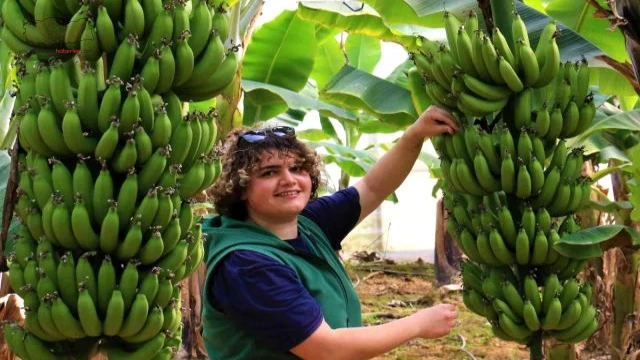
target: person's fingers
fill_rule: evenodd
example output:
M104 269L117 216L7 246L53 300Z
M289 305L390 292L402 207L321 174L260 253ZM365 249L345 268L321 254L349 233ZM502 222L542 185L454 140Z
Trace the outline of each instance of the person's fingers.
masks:
M455 310L455 306L454 304L446 303L442 303L442 305L446 307L447 310Z
M432 114L435 121L438 122L445 123L455 128L457 128L457 123L455 119L450 112L438 106L435 106Z
M451 134L455 133L456 130L450 126L446 124L438 124L434 126L438 134L448 133Z
M434 124L437 125L442 126L446 126L451 129L451 131L455 132L456 131L460 128L459 127L455 122L456 121L447 121L443 119L445 118L439 119L441 118L437 118L435 119L434 120Z

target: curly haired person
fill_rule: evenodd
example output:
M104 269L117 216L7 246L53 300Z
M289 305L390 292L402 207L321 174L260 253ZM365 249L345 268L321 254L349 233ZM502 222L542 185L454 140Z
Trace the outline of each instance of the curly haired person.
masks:
M363 326L358 296L336 252L341 249L341 242L352 229L380 205L405 179L411 170L426 139L444 133L454 133L459 128L450 113L440 107L430 106L404 133L396 144L354 185L330 195L319 197L317 193L321 183L321 161L315 151L296 138L294 129L286 126L234 130L227 136L221 161L223 172L210 190L217 214L204 219L203 228L209 240L205 258L207 270L203 293L203 338L210 359L369 359L387 352L415 338L438 338L450 333L458 313L452 304L441 304L417 311L409 316L376 326Z

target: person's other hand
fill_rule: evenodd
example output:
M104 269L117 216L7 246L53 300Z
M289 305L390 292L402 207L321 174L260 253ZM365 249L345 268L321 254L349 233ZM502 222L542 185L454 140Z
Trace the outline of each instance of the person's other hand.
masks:
M430 138L445 133L452 134L458 130L459 126L451 113L443 108L435 105L431 105L421 114L417 120L411 127L411 131L413 131L415 135L424 138Z
M420 328L420 336L424 338L438 338L447 335L452 329L455 326L458 315L455 306L451 304L443 303L419 311L415 314Z

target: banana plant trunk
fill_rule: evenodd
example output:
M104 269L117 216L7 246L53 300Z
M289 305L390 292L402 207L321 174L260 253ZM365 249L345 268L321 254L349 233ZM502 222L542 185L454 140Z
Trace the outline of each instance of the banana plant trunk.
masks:
M603 297L610 306L603 304L601 318L605 319L608 326L607 332L608 338L603 338L601 344L609 344L612 359L626 359L629 355L638 353L640 345L634 334L640 329L640 323L637 318L640 314L640 290L638 290L638 276L640 251L628 248L616 248L608 251L605 255L603 263L604 273L603 281L605 286L603 293L598 295L598 298ZM625 179L620 173L612 174L612 190L616 201L627 201L627 189L625 189ZM598 343L590 342L588 346L596 347ZM638 228L640 224L626 223L629 225Z
M443 203L443 199L439 199L436 205L436 220L434 261L435 275L437 285L440 286L451 283L460 270L459 264L463 254L461 250L448 232L446 226L448 215Z

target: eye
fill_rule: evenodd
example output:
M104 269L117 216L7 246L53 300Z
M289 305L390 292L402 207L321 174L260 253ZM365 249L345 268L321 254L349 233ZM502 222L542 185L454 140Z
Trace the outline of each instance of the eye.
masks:
M267 177L272 175L276 173L272 170L267 170L260 174L261 177Z

